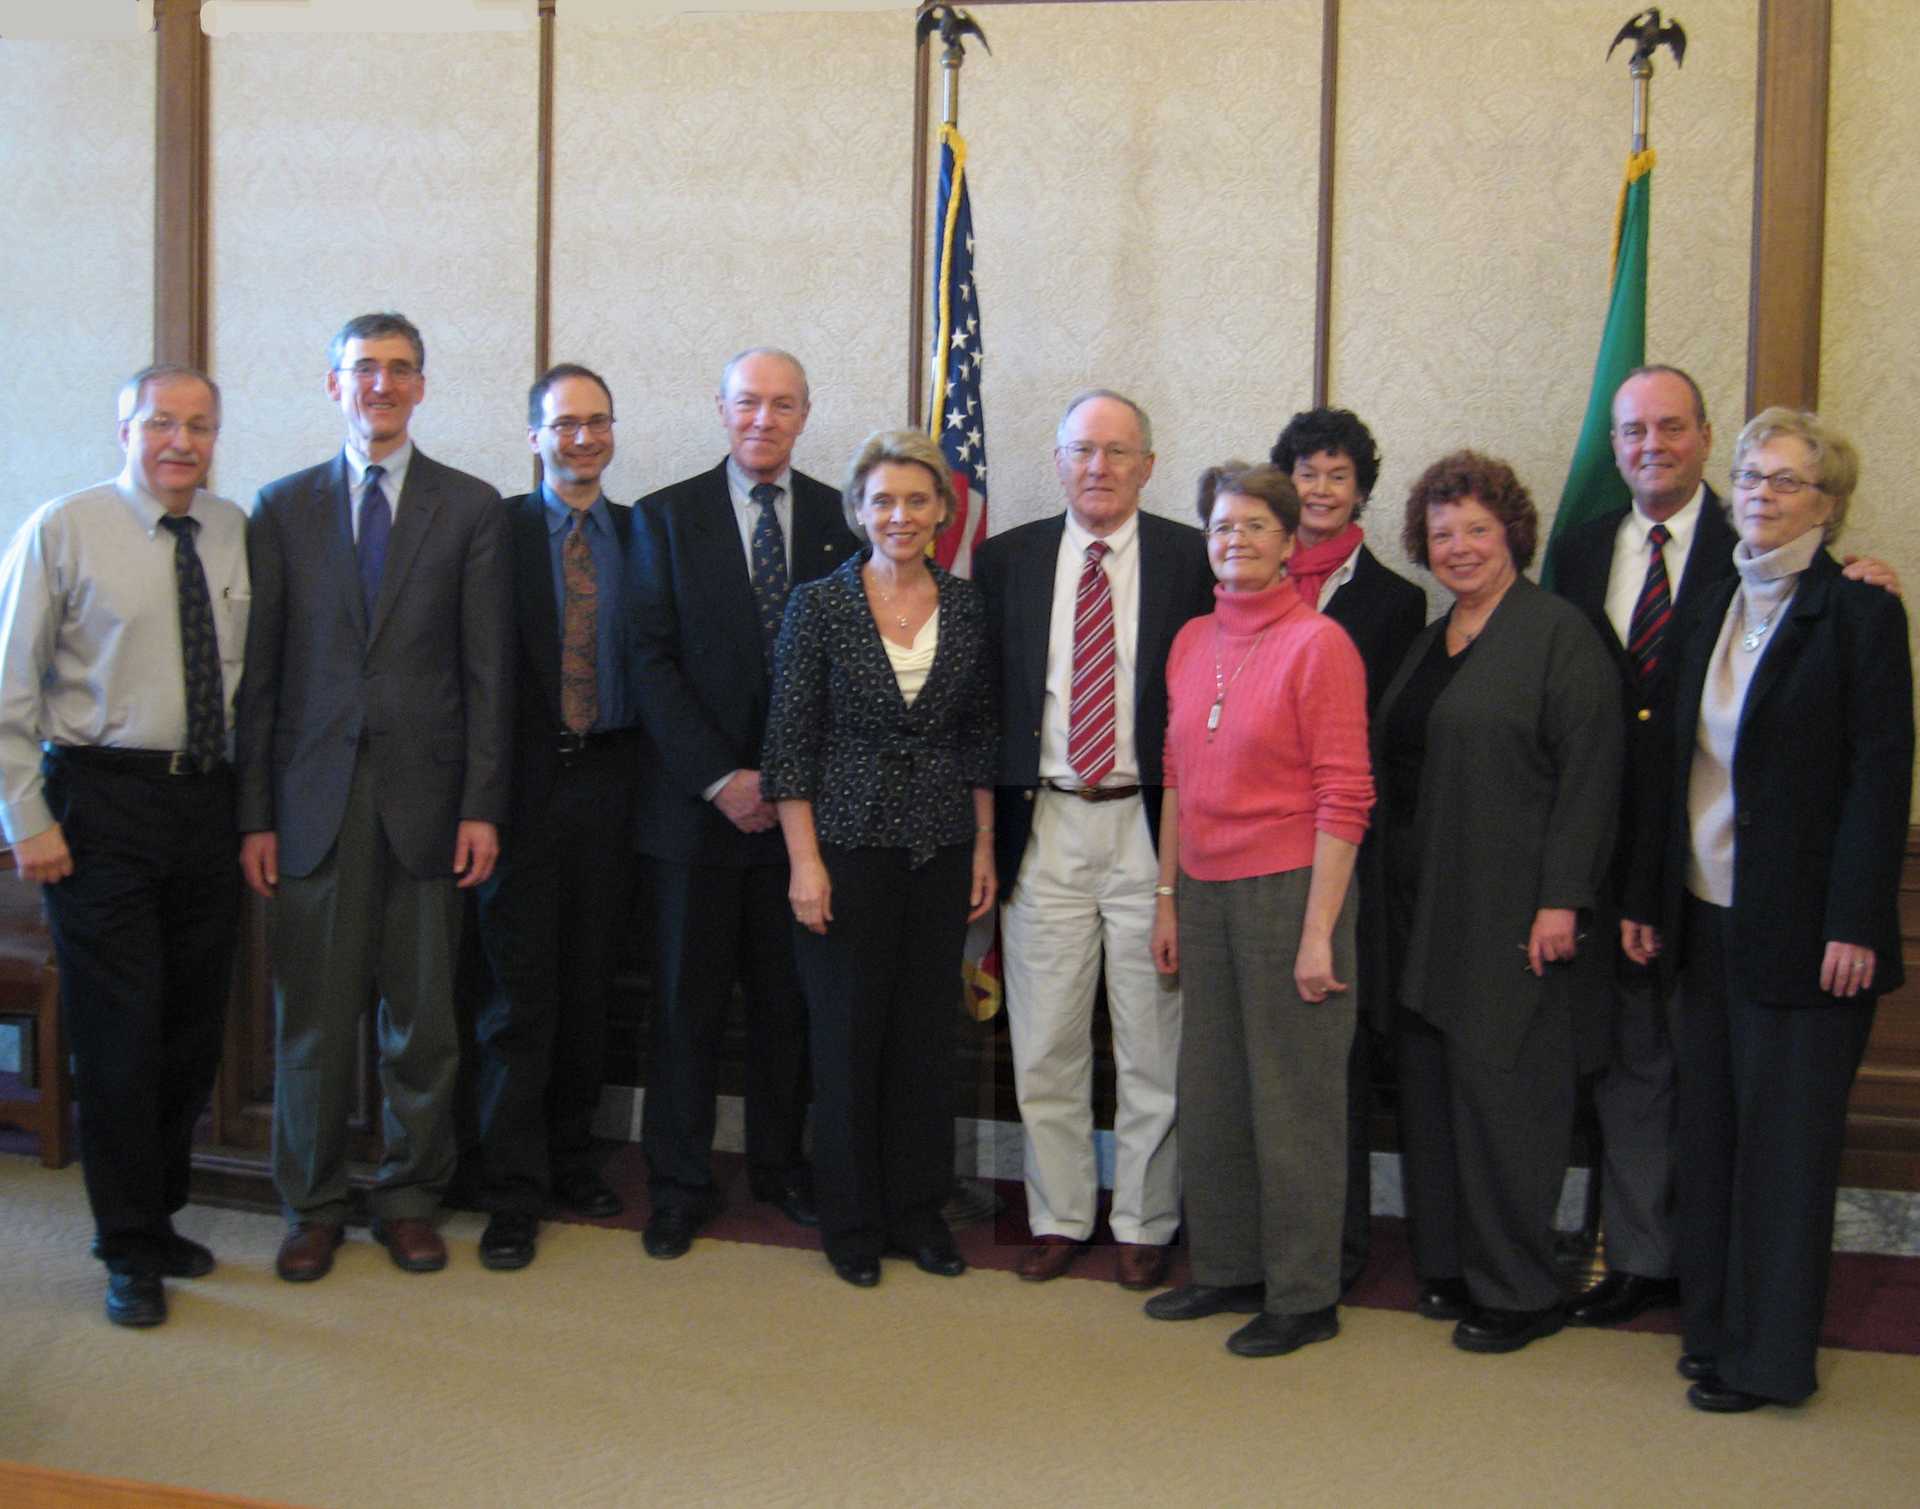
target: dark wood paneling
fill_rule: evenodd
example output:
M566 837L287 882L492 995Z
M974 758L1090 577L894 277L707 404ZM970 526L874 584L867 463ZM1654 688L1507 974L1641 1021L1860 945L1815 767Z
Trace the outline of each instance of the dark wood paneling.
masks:
M1335 218L1335 176L1340 0L1323 0L1316 247L1315 322L1312 386L1314 407L1329 404L1332 266Z
M1760 6L1747 391L1747 415L1773 403L1808 410L1818 404L1831 12L1829 0L1763 0Z
M155 171L154 309L153 360L179 362L207 371L210 353L208 318L209 129L208 46L200 25L200 0L158 0Z

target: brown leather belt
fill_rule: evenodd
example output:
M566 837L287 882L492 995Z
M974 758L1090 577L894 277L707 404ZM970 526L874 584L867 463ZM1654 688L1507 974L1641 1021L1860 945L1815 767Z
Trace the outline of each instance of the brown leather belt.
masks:
M1040 783L1044 789L1061 794L1072 796L1090 803L1109 802L1137 796L1142 788L1138 785L1131 785L1108 787L1068 787L1049 780L1044 780Z

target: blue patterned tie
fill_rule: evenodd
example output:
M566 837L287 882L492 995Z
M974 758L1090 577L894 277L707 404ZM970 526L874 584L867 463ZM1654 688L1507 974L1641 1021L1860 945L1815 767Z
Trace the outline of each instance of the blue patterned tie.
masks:
M391 511L380 483L385 469L376 463L364 469L365 488L359 508L357 554L365 608L370 621L378 596L392 523Z
M782 623L789 589L784 536L775 508L780 489L773 484L762 482L751 487L749 498L762 509L752 536L752 583L766 651L770 658Z
M223 757L225 740L224 693L219 653L208 587L194 538L199 522L189 517L168 515L159 522L174 535L174 564L181 635L187 719L187 752L204 768L211 768Z

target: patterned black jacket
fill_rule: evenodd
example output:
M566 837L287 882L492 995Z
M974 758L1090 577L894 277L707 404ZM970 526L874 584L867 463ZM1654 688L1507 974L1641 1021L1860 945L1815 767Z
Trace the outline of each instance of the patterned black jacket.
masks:
M905 847L919 865L940 846L974 841L973 788L993 786L996 730L992 675L982 598L973 584L932 566L939 602L938 644L927 682L910 708L903 699L858 574L871 553L869 546L826 577L794 587L777 645L772 699L761 766L762 795L767 800L811 800L820 841L844 847Z

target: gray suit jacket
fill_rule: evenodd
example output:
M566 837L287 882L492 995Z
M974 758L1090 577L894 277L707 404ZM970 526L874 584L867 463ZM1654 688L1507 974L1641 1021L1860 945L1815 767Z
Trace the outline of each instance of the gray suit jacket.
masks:
M259 492L248 541L253 600L236 726L240 829L278 833L280 871L295 877L311 874L334 848L358 757L369 760L383 828L404 868L420 878L451 873L458 821L504 822L507 815L511 710L512 596L506 516L494 487L416 452L408 469L371 622L362 601L349 514L349 474L344 455L271 483Z

